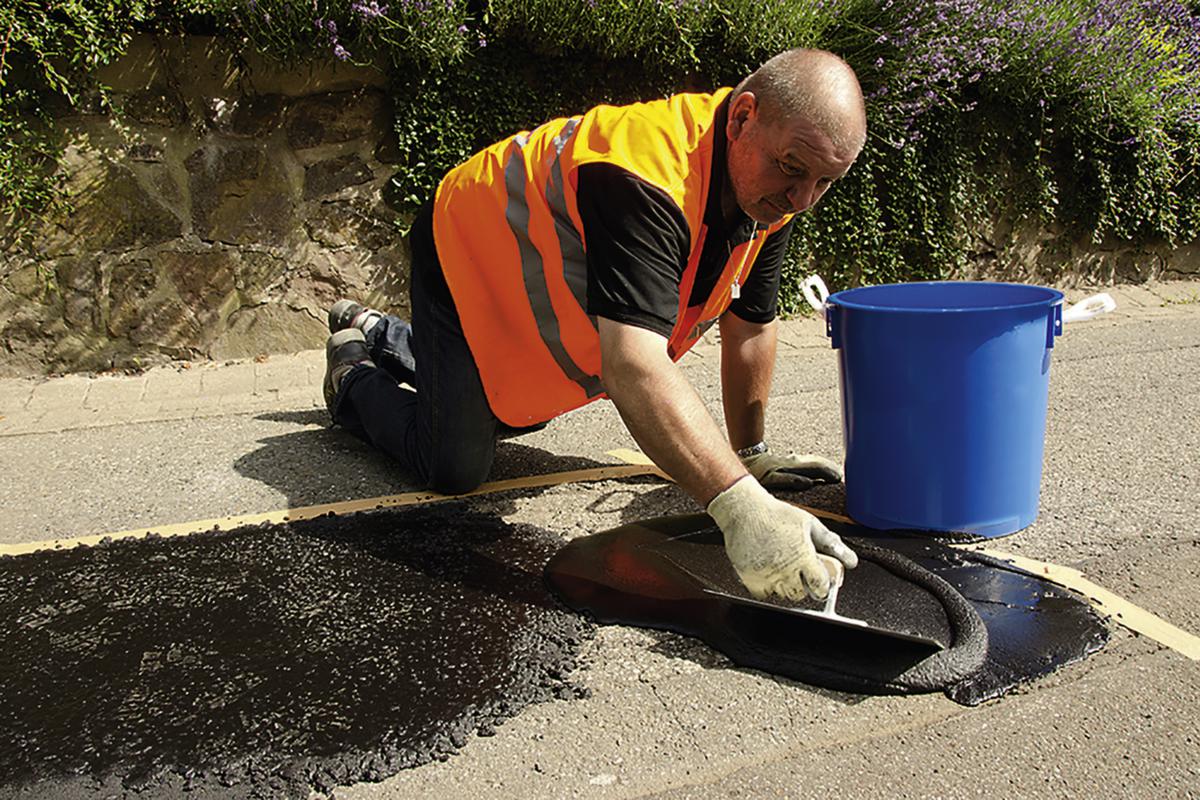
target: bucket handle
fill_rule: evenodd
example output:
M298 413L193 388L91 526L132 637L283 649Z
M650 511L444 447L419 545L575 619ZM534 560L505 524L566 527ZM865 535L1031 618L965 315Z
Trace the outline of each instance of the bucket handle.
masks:
M1065 323L1080 322L1092 319L1102 314L1113 311L1117 305L1114 299L1107 293L1099 293L1090 296L1066 308L1063 313L1062 320Z
M803 295L811 307L819 314L824 315L827 307L829 292L822 278L817 274L811 274L800 285Z
M840 337L834 324L837 305L828 301L830 295L827 286L819 274L812 274L801 282L800 287L803 295L811 307L825 321L826 334L831 340L831 344L834 349L839 349L841 345Z

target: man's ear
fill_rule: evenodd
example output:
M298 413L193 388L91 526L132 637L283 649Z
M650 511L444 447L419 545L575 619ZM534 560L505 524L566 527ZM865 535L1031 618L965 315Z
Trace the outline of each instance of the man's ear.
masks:
M736 139L740 137L747 123L757 112L757 97L751 92L745 91L733 98L729 108L726 134L728 139Z

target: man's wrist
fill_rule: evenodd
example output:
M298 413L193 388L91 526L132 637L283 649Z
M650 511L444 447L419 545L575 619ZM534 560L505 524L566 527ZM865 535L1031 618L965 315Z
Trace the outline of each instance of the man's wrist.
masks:
M736 450L735 453L739 458L744 459L767 452L768 447L764 440L753 445Z

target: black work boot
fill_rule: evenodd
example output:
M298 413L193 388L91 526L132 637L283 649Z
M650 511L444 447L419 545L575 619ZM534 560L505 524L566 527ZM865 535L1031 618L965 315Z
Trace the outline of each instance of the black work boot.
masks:
M327 367L323 383L324 398L331 417L334 413L335 401L343 378L353 367L362 364L375 367L367 348L363 332L357 328L351 327L334 333L327 341L326 350Z
M328 326L331 333L336 333L344 329L356 328L365 333L371 326L383 316L381 312L348 299L340 299L331 306L328 312Z

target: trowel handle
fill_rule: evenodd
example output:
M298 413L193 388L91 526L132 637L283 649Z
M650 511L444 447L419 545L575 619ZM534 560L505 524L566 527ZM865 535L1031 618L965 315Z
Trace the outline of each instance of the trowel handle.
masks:
M842 562L835 558L824 554L818 554L818 558L829 574L831 591L835 587L840 587L844 581L845 573L845 568Z
M845 574L842 562L833 557L818 553L818 558L829 574L830 580L829 590L822 613L836 616L836 606L838 591L844 580Z

